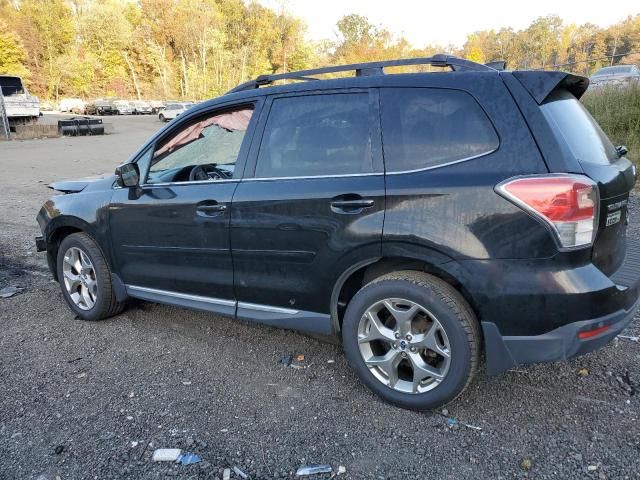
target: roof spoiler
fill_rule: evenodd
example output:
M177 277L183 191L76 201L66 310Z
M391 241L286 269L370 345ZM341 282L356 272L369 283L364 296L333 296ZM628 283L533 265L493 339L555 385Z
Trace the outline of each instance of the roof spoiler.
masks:
M513 75L525 88L532 96L538 104L543 103L553 91L560 89L564 89L570 92L578 99L585 93L589 85L589 80L588 78L559 71L514 71Z

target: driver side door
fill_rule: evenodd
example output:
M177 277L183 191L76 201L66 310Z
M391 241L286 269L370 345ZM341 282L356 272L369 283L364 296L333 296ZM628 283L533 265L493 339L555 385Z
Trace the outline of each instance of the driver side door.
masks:
M156 301L210 309L232 315L236 312L233 285L233 269L229 239L230 207L233 195L241 177L247 150L257 116L257 103L246 103L240 106L208 111L202 114L191 114L155 142L137 160L141 175L141 185L137 188L119 188L115 190L109 209L109 224L116 270L131 296Z

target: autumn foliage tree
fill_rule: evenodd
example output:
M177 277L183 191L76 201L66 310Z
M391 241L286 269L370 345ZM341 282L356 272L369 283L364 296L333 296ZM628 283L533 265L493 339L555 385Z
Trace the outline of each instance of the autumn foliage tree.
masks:
M304 22L283 10L270 9L253 0L0 0L0 73L22 74L33 92L45 98L56 100L63 96L100 97L201 99L221 94L239 83L265 73L285 72L330 64L347 63L452 53L480 62L506 60L510 68L549 68L564 63L564 68L583 74L607 64L620 62L623 54L640 52L640 14L603 29L591 24L580 25L566 24L557 16L539 17L523 30L507 28L469 33L463 47L430 45L413 47L403 36L395 35L383 26L373 24L364 15L346 15L337 22L335 37L312 43L306 39ZM601 57L619 55L608 60Z

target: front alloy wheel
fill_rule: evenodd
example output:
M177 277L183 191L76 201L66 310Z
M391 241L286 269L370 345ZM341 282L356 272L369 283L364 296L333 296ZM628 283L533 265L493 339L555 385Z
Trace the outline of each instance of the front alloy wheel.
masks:
M113 279L110 268L102 251L93 238L85 233L78 232L67 236L63 239L57 252L56 267L57 275L64 298L71 309L81 320L98 320L110 317L122 311L125 305L116 298L113 287Z
M89 310L94 307L98 296L98 282L95 270L90 258L84 251L77 247L70 247L65 253L63 259L63 277L64 285L71 299L77 307L83 310Z

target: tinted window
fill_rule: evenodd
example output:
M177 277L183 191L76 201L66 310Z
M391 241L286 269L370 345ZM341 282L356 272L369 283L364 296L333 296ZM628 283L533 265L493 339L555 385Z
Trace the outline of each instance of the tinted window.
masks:
M496 150L499 143L498 137L491 123L476 101L468 94L462 91L424 88L386 88L381 90L382 128L386 170L392 172L422 169L476 156Z
M372 161L370 148L368 96L365 92L349 94L321 95L281 98L274 100L270 111L261 145L255 174L256 178L307 176L338 175L372 172Z
M608 164L618 158L615 148L597 123L581 103L573 95L566 91L561 90L552 94L548 100L543 104L541 108L559 141L564 142L569 148L576 159L581 162L600 164Z
M237 158L253 112L251 108L220 113L201 119L180 129L157 147L151 159L147 183L156 183L189 181L191 170L197 166L204 166L207 178L203 178L203 173L190 180L215 180L232 178Z

